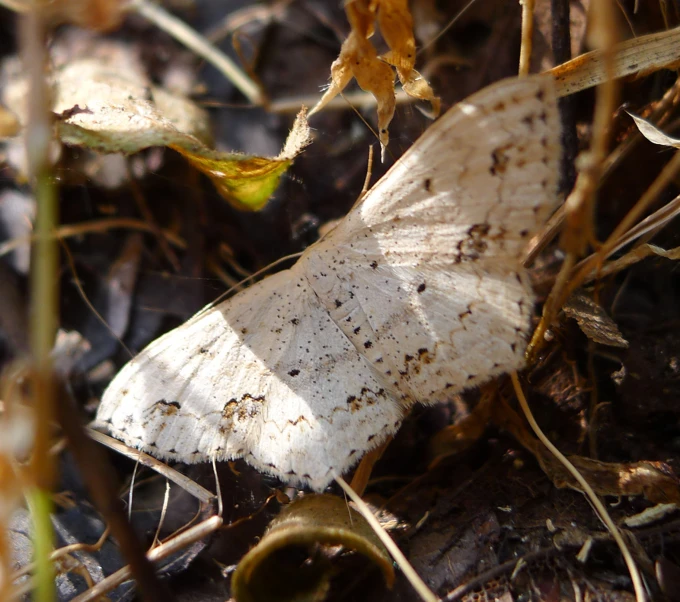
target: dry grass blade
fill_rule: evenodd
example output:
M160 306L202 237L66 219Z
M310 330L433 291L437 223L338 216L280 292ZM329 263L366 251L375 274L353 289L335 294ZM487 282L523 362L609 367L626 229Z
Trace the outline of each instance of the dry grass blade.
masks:
M680 152L677 152L666 165L653 183L630 211L625 216L595 254L582 264L573 277L574 284L571 290L582 283L590 272L598 267L611 252L617 247L618 243L635 224L640 217L658 197L665 187L669 185L680 169Z
M596 278L600 278L614 274L626 269L644 259L655 256L677 261L680 257L680 247L668 250L649 244L644 244L633 249L624 256L601 267L592 271L585 279L586 282Z
M177 471L166 464L144 453L129 447L116 439L92 429L88 429L88 434L92 439L140 464L148 467L167 479L175 483L200 501L207 504L213 502L216 498L215 494L204 488L200 485Z
M615 62L618 52L615 47L616 35L614 31L613 8L609 0L605 0L593 6L594 19L590 36L592 41L601 47L602 68L606 77L597 92L592 140L590 149L581 153L577 160L578 175L575 184L564 205L565 219L561 237L561 245L567 255L552 290L544 305L542 318L533 335L526 353L529 358L533 357L544 340L545 332L568 296L565 292L570 286L571 281L569 277L573 266L585 252L588 244L594 242L594 207L599 179L606 156L610 132L610 122L617 105Z
M638 37L617 45L614 53L612 71L613 77L618 78L630 75L650 73L662 69L673 69L680 60L680 28L675 28L668 31ZM608 78L605 55L599 49L576 57L568 62L558 66L549 71L555 77L558 97L567 96L604 83Z
M676 153L672 160L667 164L657 178L597 251L577 264L574 255L567 255L553 287L545 304L543 316L533 336L527 352L528 357L535 357L545 342L544 335L557 311L574 291L584 284L596 278L617 272L653 254L674 259L674 255L662 255L662 249L644 247L645 250L634 249L626 256L605 266L606 259L628 244L650 232L656 232L680 213L680 196L637 224L635 222L670 183L680 168L680 153Z
M437 602L438 598L427 586L416 572L398 547L373 515L368 507L357 493L337 474L335 480L356 506L359 511L373 529L418 594L424 602Z
M528 251L524 264L531 265L539 253L551 242L561 229L565 216L565 206L561 205L532 244ZM614 149L603 163L599 187L603 185L613 173L624 157L628 156L632 151L645 137L638 131L626 139ZM680 86L680 79L676 79L674 85L667 90L658 102L649 116L650 119L659 125L663 125L668 118L669 110L680 102L680 96L677 91ZM578 63L574 65L575 72L582 73L583 81L588 83L587 87L598 82L599 78L590 78L586 76L588 72L587 61L582 66ZM637 50L644 60L644 46L638 48L639 41L646 39L646 35L635 40ZM628 42L624 42L618 46L617 52L626 52ZM558 92L560 96L566 96L568 93L563 86ZM653 34L650 42L655 42L657 34ZM599 51L594 51L595 55L599 58Z
M604 259L608 258L619 250L641 237L643 243L664 227L673 219L680 214L680 195L653 213L626 232L614 243ZM599 276L604 276L620 270L624 265L628 266L653 253L660 254L655 252L646 252L638 253L638 249L633 249L629 254L612 263L594 267L583 282L587 282ZM588 262L592 264L595 258L591 256L581 261L576 267L575 271L580 272L584 265ZM614 264L621 267L613 269ZM633 253L637 259L632 260ZM598 263L602 262L602 257Z
M135 11L175 38L214 66L228 78L244 95L253 104L257 106L264 104L264 96L259 88L229 57L225 55L211 43L181 20L168 13L160 6L144 0L132 0L129 5L130 9Z
M544 434L535 420L524 395L517 373L513 371L511 376L515 393L526 418L535 434L540 440L568 471L579 484L585 494L595 509L599 517L614 538L623 556L631 576L635 591L637 602L644 602L648 600L640 572L621 533L604 506L590 485L573 465L552 443Z

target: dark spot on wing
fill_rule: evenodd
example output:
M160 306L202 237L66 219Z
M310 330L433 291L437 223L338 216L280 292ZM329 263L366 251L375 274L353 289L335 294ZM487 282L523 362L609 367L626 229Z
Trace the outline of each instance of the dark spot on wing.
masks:
M177 401L171 401L169 402L164 399L159 400L155 403L161 405L168 407L173 407L180 411L181 408L181 404Z
M490 166L489 170L492 175L500 175L504 174L507 168L510 158L507 152L511 145L506 145L501 147L494 149L491 154L492 165Z
M460 263L463 261L477 260L488 248L488 244L486 240L490 230L490 226L487 222L471 225L467 232L467 237L459 241L457 245L457 254L455 257L455 262Z
M426 285L425 283L421 283L417 288L417 292L420 293L424 292L426 289Z

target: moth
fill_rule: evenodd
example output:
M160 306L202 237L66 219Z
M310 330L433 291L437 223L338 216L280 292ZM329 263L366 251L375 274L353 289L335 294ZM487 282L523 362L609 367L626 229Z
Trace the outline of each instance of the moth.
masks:
M447 401L455 392L482 384L498 374L521 367L535 299L521 261L523 249L554 207L557 196L560 127L553 79L545 75L504 80L488 87L448 110L403 156L332 231L306 251L291 269L274 274L220 304L208 306L185 324L159 338L123 367L103 395L94 426L155 457L188 463L242 458L255 468L290 483L321 490L396 431L411 406Z

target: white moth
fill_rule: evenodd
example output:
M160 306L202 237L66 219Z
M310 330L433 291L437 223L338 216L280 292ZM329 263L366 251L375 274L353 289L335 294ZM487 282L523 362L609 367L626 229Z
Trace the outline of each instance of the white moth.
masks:
M499 82L459 103L435 123L327 236L306 250L294 267L267 278L219 305L207 307L186 323L156 340L123 368L104 393L95 424L128 444L161 458L186 462L243 458L254 467L286 481L320 490L397 430L411 404L443 402L457 391L481 384L496 375L521 366L535 298L520 260L524 246L555 205L559 155L559 123L553 79L548 75Z

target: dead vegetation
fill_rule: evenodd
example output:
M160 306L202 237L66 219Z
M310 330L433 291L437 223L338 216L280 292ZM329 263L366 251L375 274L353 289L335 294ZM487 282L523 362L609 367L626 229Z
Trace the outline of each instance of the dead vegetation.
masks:
M206 0L167 6L228 56L216 55L185 31L184 46L150 20L157 9L143 2L53 2L42 20L30 17L30 5L15 0L0 10L2 171L0 198L0 357L3 367L0 432L0 600L10 600L34 591L33 599L48 600L54 578L58 600L111 599L179 600L270 599L392 600L436 597L448 600L680 600L680 549L678 545L680 352L677 211L679 154L660 145L677 146L679 15L667 2L538 1L521 6L501 0L449 3L358 0L341 8L327 3L285 0L234 7ZM143 346L270 262L311 245L326 222L344 215L362 191L369 145L380 141L386 164L373 163L373 182L428 126L431 109L445 108L494 81L517 74L521 50L530 73L552 69L562 101L564 202L526 254L537 296L536 326L522 379L504 377L434 408L417 407L382 455L368 455L352 481L372 510L425 583L416 591L359 514L342 514L338 486L321 498L300 495L239 462L210 466L167 466L99 434L93 442L81 429L116 370ZM522 388L540 429L578 471L576 477L533 432L517 398ZM300 105L315 105L313 145L304 126L285 143ZM590 506L581 477L605 509ZM334 99L355 78L362 89Z

